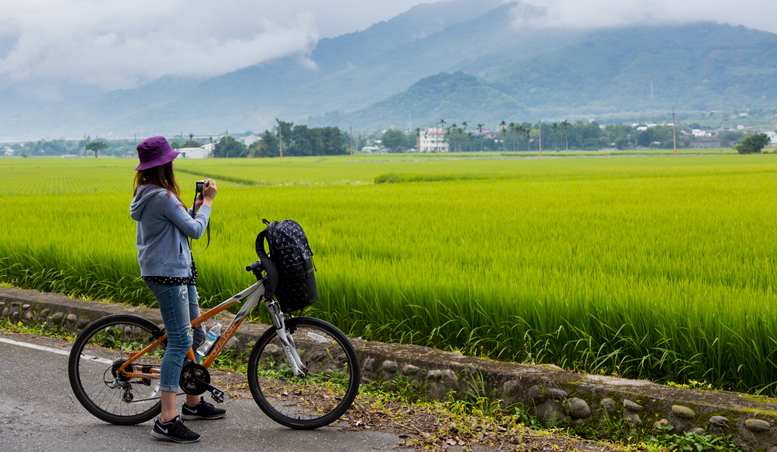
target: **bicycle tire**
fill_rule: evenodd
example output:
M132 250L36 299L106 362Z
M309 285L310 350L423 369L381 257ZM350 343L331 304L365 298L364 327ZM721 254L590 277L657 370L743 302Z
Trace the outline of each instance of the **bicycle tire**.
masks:
M158 390L158 379L123 379L117 376L113 367L122 360L126 360L131 353L140 351L152 342L151 336L160 330L152 321L133 315L111 315L91 323L79 334L71 350L68 365L68 371L71 387L77 399L91 414L104 421L118 425L133 425L148 421L161 413L161 402ZM166 342L162 344L132 364L135 369L142 364L159 369ZM128 401L126 393L130 394Z
M313 429L325 426L339 419L350 407L358 392L360 381L360 368L357 354L349 340L339 329L320 319L301 317L286 320L287 334L291 333L301 359L308 369L307 377L294 377L274 327L267 330L254 345L248 364L248 382L253 398L265 414L279 424L295 429Z

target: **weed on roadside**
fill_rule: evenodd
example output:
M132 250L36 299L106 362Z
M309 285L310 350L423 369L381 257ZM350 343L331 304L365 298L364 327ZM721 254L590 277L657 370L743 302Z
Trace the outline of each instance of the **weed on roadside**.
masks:
M711 435L699 435L688 432L681 434L675 434L669 433L673 427L671 425L664 427L659 427L658 434L651 436L644 441L645 446L664 448L669 451L694 452L710 451L713 452L738 452L742 450L734 444L730 435L719 436Z
M48 321L27 325L20 321L16 323L11 322L5 319L0 319L0 329L4 330L8 330L16 333L48 336L52 336L71 341L75 341L76 335L65 329Z

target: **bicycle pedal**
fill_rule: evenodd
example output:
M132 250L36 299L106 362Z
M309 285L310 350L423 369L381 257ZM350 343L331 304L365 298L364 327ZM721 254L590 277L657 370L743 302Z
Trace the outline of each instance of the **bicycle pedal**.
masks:
M212 399L218 403L223 403L224 401L224 392L219 389L215 388L211 391Z

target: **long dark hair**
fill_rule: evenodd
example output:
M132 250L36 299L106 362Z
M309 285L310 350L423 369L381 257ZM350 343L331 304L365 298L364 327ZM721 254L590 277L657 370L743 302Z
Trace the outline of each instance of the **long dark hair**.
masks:
M149 184L158 186L167 190L167 196L174 195L181 205L186 208L180 197L180 188L175 178L172 161L165 164L138 171L137 172L134 181L134 187L133 196L137 195L137 191L140 186Z

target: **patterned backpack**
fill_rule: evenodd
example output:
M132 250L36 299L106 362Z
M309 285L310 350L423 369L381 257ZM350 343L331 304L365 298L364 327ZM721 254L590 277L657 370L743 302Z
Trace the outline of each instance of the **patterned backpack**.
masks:
M295 311L311 305L318 299L318 295L314 273L315 268L312 261L312 254L306 235L299 224L291 220L285 220L278 222L268 222L266 219L262 221L268 226L256 237L256 251L268 271L268 282L265 294L266 298L276 297L284 313ZM269 255L265 252L264 243L266 239L270 251ZM277 277L273 277L272 272L277 272ZM276 280L277 286L271 287Z

